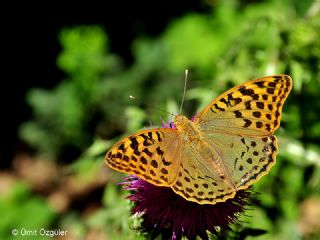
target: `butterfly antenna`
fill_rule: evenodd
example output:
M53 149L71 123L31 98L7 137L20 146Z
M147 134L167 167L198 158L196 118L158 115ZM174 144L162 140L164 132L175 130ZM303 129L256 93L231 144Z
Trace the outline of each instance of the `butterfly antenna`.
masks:
M183 113L182 112L182 109L186 93L187 78L188 76L188 69L185 69L185 76L184 85L184 89L181 103L180 108L179 114Z
M150 107L166 113L170 115L175 117L176 115L163 109L156 106L149 104L147 104L145 105ZM129 95L129 98L133 100L137 100L137 98L135 96L131 95Z

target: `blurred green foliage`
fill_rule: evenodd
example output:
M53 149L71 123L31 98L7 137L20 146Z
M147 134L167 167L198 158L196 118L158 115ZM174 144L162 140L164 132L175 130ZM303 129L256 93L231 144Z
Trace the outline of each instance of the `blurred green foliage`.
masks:
M131 228L137 225L136 221L133 217L129 218L128 214L130 209L129 201L125 199L125 192L120 190L115 184L108 184L105 189L102 200L103 208L85 219L82 219L76 212L70 213L63 217L60 223L60 229L68 229L75 234L76 239L81 239L85 236L89 229L93 229L99 231L103 231L105 239L133 240L133 239L137 240L144 239L143 237L134 232Z
M34 146L41 151L55 156L60 153L61 149L66 146L70 146L83 149L90 144L93 133L89 126L93 117L102 110L98 108L103 104L104 100L100 90L102 79L105 74L116 70L118 63L116 57L107 53L107 38L102 29L98 27L81 27L77 28L63 30L60 35L60 41L63 46L63 50L58 59L57 63L60 68L67 73L68 79L63 80L53 91L38 89L31 90L27 99L29 104L33 106L35 120L24 124L21 129L21 136Z
M50 229L56 217L55 213L52 211L45 200L37 196L33 196L29 188L25 184L21 183L16 183L8 193L4 196L2 195L0 199L0 210L1 214L0 229L0 239L16 239L23 236L28 239L50 239L50 237L41 237L39 233L40 229ZM18 232L16 236L13 235L13 231L15 228ZM39 232L35 234L33 230L37 230Z
M33 89L28 94L27 99L34 112L34 118L21 126L21 137L41 153L45 153L57 159L66 147L72 147L83 153L97 138L114 139L150 125L149 120L159 126L161 118L168 119L168 115L151 107L153 105L174 113L178 113L183 86L184 71L187 67L190 72L186 97L183 110L190 117L228 88L254 78L280 73L285 73L292 76L294 84L293 89L284 107L281 127L276 134L280 140L280 150L277 163L270 173L255 185L255 190L262 194L257 197L261 201L252 205L253 210L248 211L249 218L243 217L246 222L242 231L249 229L267 230L267 234L257 234L246 239L302 239L302 231L298 226L302 216L301 204L307 199L320 196L320 101L320 21L319 2L290 0L282 1L261 1L249 4L244 1L227 0L214 3L211 14L189 14L173 20L161 36L153 39L138 37L133 44L134 62L130 67L124 66L119 56L112 54L108 48L108 37L104 30L96 26L83 26L64 29L59 36L63 49L56 64L68 75L54 90ZM61 221L61 226L67 223L78 227L79 236L85 234L85 226L91 226L105 230L110 239L141 239L128 228L129 217L129 209L128 201L123 200L123 192L108 183L103 200L104 208L100 210L85 223L68 213ZM97 154L94 150L92 155L82 155L76 164L89 164L83 158L92 160ZM304 235L305 240L320 237L319 232L312 235ZM105 150L99 150L101 154L111 145L111 141L105 145ZM136 100L129 100L130 95L135 96ZM98 161L103 162L102 157L97 157Z

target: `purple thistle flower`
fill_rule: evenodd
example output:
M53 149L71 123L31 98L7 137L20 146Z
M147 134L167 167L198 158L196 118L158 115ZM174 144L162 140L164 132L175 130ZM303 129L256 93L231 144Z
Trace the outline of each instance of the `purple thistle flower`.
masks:
M167 121L169 122L167 124L166 122L162 120L162 127L174 129L176 129L176 128L173 121L171 120Z
M233 199L228 199L227 201L213 205L207 204L201 205L197 203L188 201L179 195L173 192L172 188L156 186L134 176L128 176L122 184L125 190L129 190L133 193L127 198L135 203L132 209L132 214L142 214L142 231L151 234L152 238L162 233L162 239L181 239L182 236L186 236L189 240L194 239L199 236L203 239L208 239L207 230L213 234L217 234L220 228L221 231L229 230L231 224L237 223L237 216L244 212L247 201L250 195L250 191L240 190Z

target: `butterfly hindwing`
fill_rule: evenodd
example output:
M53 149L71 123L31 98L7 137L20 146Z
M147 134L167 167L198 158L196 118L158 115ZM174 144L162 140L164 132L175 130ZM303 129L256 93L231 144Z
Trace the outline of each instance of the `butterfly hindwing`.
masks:
M156 129L144 130L121 140L112 147L106 155L105 160L107 165L113 169L122 172L135 175L149 182L159 186L168 186L172 184L175 179L178 172L180 148L181 144L175 129L165 128Z
M237 190L246 188L254 182L258 181L262 176L267 174L273 165L275 164L278 147L277 138L272 135L265 137L244 137L236 135L229 135L216 133L211 135L206 136L206 141L214 148L219 150L219 157L224 165L225 172L229 179L231 179L233 184Z
M214 204L218 202L222 202L229 198L233 197L235 194L235 190L232 186L222 179L218 172L206 164L206 160L202 158L205 156L201 155L201 151L198 150L196 144L191 144L189 145L185 145L182 149L183 154L182 157L181 165L180 165L177 178L175 182L171 187L176 193L184 197L186 200L196 202L200 204Z

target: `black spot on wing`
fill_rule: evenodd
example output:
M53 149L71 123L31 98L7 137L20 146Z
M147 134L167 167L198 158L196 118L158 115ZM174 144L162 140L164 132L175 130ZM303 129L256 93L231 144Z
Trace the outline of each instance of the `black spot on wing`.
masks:
M245 123L243 127L247 127L246 128L250 126L252 123L253 122L248 119L243 119Z
M238 89L240 93L244 95L251 96L254 94L254 90L252 89L245 89L247 88L243 86Z
M221 98L219 101L223 103L227 106L230 106L230 102L225 99L226 98Z
M138 142L136 138L137 137L132 137L128 139L131 141L130 147L134 150L138 150L139 143ZM124 148L124 144L123 144L119 147Z
M214 106L217 110L224 111L225 111L225 109L220 107L216 104L214 104Z
M125 150L124 143L122 143L119 147L118 149L124 151Z
M172 162L166 161L163 157L162 162L165 166L168 166L172 164Z
M156 132L157 137L159 142L163 141L162 140L162 139L159 132Z
M242 113L240 111L236 110L235 112L234 110L235 117L238 118L243 118Z
M144 152L148 157L152 157L152 153L146 148L141 151Z

